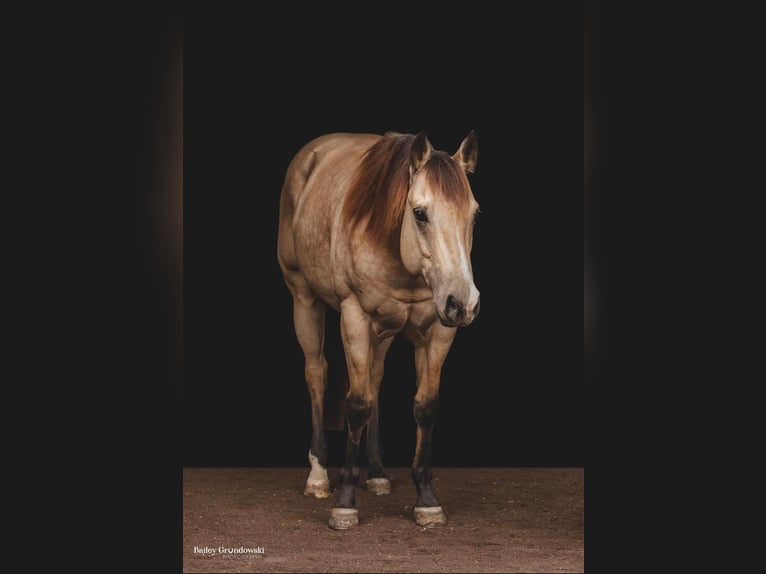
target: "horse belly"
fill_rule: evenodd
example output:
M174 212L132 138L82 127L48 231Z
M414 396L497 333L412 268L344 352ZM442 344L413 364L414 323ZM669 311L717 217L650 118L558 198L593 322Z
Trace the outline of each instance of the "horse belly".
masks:
M298 255L298 260L301 272L306 282L313 292L326 303L336 309L339 309L340 299L335 290L332 277L329 260L329 250L326 252L322 249L313 250L306 246L302 249L296 249L296 251L304 251Z
M337 309L341 302L335 290L332 274L332 261L331 220L333 215L326 202L315 202L320 205L312 205L314 198L306 198L309 200L302 203L296 214L294 234L295 240L295 254L300 271L310 288L326 303Z

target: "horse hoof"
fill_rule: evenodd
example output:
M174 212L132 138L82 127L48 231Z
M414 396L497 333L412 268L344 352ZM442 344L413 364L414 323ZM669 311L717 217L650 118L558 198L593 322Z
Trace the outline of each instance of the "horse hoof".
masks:
M369 492L378 495L383 495L390 494L391 490L391 481L387 478L371 478L366 480L366 487Z
M304 495L313 495L317 498L324 499L322 498L327 498L331 495L330 489L330 485L329 481L320 481L314 482L309 480L306 484L304 491Z
M358 510L355 508L342 508L332 507L329 522L329 527L338 530L344 530L352 527L358 524Z
M446 516L441 506L437 506L433 507L414 507L414 514L416 525L423 527L431 527L446 524L447 521Z

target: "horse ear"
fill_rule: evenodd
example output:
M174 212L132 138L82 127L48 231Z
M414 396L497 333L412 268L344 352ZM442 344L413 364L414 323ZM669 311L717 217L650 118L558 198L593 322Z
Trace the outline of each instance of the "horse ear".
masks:
M476 166L478 149L476 133L472 130L465 138L461 144L458 150L453 157L464 169L468 173L474 173Z
M416 135L412 144L411 153L411 169L412 173L416 172L430 158L432 147L424 132L420 132Z

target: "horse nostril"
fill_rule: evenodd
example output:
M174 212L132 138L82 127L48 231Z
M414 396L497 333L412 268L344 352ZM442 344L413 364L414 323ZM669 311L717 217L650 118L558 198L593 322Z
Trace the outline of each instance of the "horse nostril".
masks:
M452 319L456 319L462 310L461 306L453 295L448 296L446 303L445 313L448 317Z
M477 301L474 307L473 314L474 318L478 316L480 309L480 299L477 299Z

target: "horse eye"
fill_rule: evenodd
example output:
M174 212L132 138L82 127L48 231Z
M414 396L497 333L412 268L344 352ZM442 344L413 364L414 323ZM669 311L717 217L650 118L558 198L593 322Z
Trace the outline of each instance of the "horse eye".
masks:
M424 209L420 208L414 208L413 212L417 221L423 223L427 222L428 218L426 213Z

